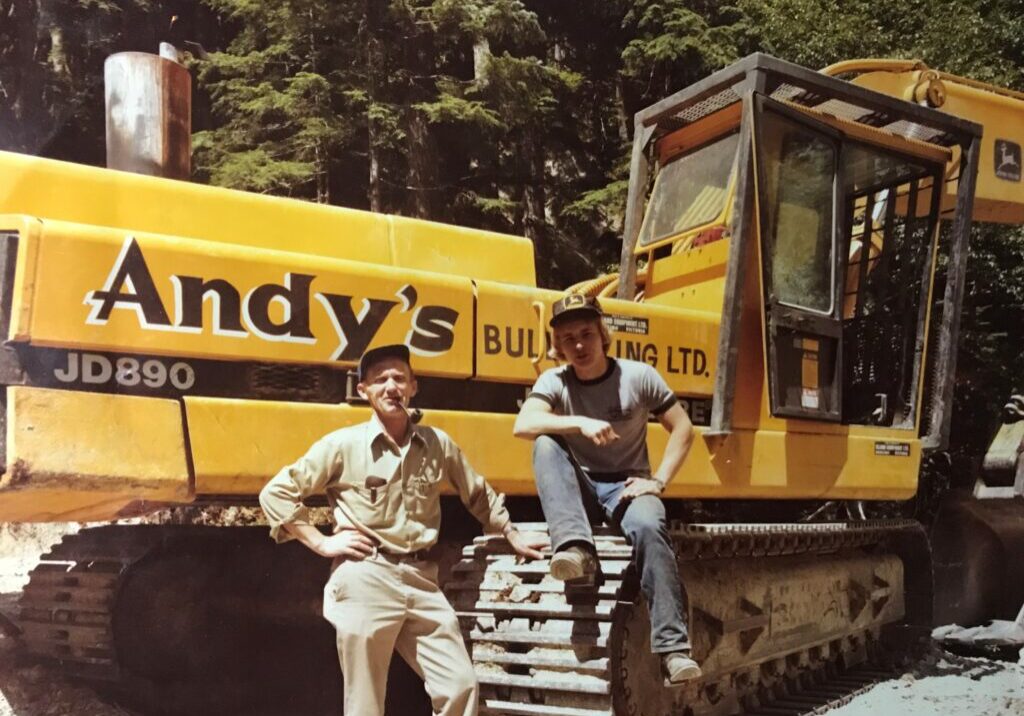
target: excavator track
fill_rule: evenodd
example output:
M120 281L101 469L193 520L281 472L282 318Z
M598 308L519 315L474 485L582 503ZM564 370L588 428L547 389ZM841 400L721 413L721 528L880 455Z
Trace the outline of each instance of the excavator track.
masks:
M42 556L20 598L17 623L27 653L56 664L64 675L94 685L119 700L153 714L232 713L288 715L330 713L341 700L332 631L320 615L320 591L329 573L329 564L298 545L278 547L267 538L266 527L215 527L171 525L114 525L87 529L68 536ZM279 664L281 652L295 657ZM274 643L277 651L261 648Z
M114 609L122 576L156 544L153 539L118 539L119 527L91 529L67 536L42 556L19 600L20 613L18 623L26 649L36 656L60 662L66 675L93 681L117 682L121 674L115 650L113 629Z
M926 539L916 522L890 520L819 524L696 524L674 527L670 532L687 598L693 655L701 662L705 676L681 689L663 689L659 661L649 651L649 622L626 540L607 529L594 534L605 582L598 588L569 588L548 576L548 560L523 562L510 553L503 540L483 536L466 548L445 588L458 612L482 687L481 712L495 716L734 716L740 714L812 713L885 676L900 648L925 632L930 619L930 571ZM544 524L519 525L525 531L546 531Z
M454 566L445 588L460 615L482 686L482 712L512 716L625 716L779 714L840 700L884 671L887 655L882 638L914 629L905 615L913 614L924 628L931 619L927 543L917 523L892 521L832 524L692 525L671 529L687 596L694 653L706 673L702 680L675 691L662 688L659 662L648 653L649 624L626 540L605 529L596 536L605 582L598 589L567 589L549 577L547 560L519 562L501 539L477 538ZM319 614L319 589L327 577L326 563L302 549L273 546L263 528L197 528L177 526L107 526L71 534L42 557L22 595L18 624L29 653L58 662L66 674L100 685L153 713L330 713L340 699L332 635ZM280 659L255 669L238 655L274 655L258 647L269 639L283 650L311 656L296 667L293 692L280 696ZM426 707L417 703L402 711L416 714ZM519 525L526 531L544 531L542 525ZM269 705L279 695L286 707Z

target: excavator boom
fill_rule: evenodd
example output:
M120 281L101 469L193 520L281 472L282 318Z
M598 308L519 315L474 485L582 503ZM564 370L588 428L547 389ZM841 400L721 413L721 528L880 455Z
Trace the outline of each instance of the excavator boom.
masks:
M932 69L919 60L875 60L845 60L821 70L824 74L845 78L858 85L911 102L931 107L978 124L984 128L980 151L972 217L974 221L1011 224L1024 224L1024 184L1022 180L1022 148L1024 144L1024 93ZM943 207L951 206L955 198L959 156L955 154L950 161Z

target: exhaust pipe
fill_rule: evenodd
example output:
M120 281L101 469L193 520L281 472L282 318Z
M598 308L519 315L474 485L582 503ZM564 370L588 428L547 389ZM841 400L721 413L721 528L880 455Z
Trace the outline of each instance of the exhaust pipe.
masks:
M180 63L178 50L170 43L160 43L160 55L138 52L117 53L107 58L104 68L106 111L107 168L187 181L190 177L191 91L191 79L188 70Z

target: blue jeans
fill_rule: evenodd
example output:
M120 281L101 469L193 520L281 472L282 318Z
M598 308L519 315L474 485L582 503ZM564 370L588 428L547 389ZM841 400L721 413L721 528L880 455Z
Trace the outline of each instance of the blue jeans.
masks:
M664 505L656 495L646 495L624 502L620 501L626 475L619 481L593 480L579 466L562 440L556 437L540 436L534 441L533 466L538 492L549 530L552 548L556 551L574 543L594 544L589 515L603 513L603 517L619 527L634 548L634 557L649 611L652 629L651 646L654 653L689 651L690 643L683 613L681 587L676 558L668 537Z

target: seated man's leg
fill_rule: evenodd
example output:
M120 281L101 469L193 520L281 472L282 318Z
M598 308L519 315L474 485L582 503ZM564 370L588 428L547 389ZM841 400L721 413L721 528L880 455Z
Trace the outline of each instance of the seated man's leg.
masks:
M538 493L549 530L552 550L557 551L574 544L593 544L593 537L585 501L595 499L589 494L585 495L580 470L562 439L544 435L535 439L533 450L533 467Z
M623 531L634 547L635 558L640 575L642 589L648 604L652 628L651 641L652 651L661 654L682 651L689 652L690 644L684 616L681 586L676 557L668 537L664 505L658 497L651 495L644 495L630 501L626 506L620 522Z
M443 716L475 716L478 711L479 687L472 662L466 650L456 614L436 583L436 565L416 563L403 566L409 601L407 618L395 644L396 650L423 679L432 703L434 713Z
M389 666L399 632L405 617L405 600L400 591L401 584L393 572L394 566L366 560L343 562L336 568L324 589L324 616L336 629L336 642L344 683L344 713L371 716L383 716Z

